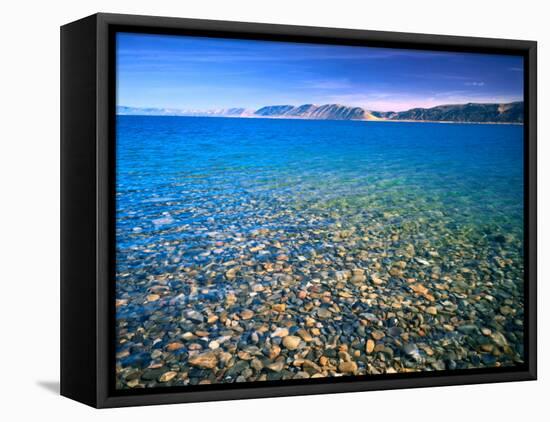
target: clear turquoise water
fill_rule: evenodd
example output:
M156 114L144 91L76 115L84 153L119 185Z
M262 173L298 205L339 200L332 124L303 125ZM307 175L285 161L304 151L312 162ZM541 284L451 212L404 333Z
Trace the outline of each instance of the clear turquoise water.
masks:
M330 224L330 220L300 221L300 214L315 216L315 209L330 209L354 219L367 219L378 212L395 212L401 221L441 215L450 225L523 234L523 127L514 125L411 123L181 117L119 116L117 126L117 233L119 268L139 264L127 262L124 252L137 244L157 241L175 236L197 240L196 231L214 231L237 225L242 232L267 225L302 231L306 225ZM295 212L294 218L284 218L285 212Z

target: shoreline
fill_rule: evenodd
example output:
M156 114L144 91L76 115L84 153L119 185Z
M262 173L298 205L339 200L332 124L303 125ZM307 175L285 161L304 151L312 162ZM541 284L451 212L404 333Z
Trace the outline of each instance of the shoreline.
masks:
M320 119L284 116L286 117L252 116L236 116L214 115L189 115L167 114L121 114L117 113L116 116L128 116L151 117L194 117L243 119L257 119L280 120L298 120L321 121L344 121L367 122L411 123L430 123L453 124L468 124L491 125L510 125L523 126L524 122L480 122L435 120L414 120L380 119Z

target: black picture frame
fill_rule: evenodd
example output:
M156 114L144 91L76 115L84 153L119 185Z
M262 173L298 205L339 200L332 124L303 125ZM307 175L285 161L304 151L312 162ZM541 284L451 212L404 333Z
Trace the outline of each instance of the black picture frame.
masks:
M61 27L61 395L98 408L298 395L531 380L537 379L536 285L537 253L536 143L537 131L537 44L533 41L462 37L249 23L99 13ZM522 55L525 59L525 121L524 125L525 213L525 365L505 369L428 372L404 375L330 378L289 382L262 382L239 385L211 385L198 388L174 387L125 392L114 391L114 264L114 149L115 85L113 38L116 31L170 34L204 35L216 37L390 47Z

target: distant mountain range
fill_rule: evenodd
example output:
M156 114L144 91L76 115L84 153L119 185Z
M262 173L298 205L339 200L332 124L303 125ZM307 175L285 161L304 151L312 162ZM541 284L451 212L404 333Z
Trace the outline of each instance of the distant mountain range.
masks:
M327 104L319 106L311 104L306 104L295 107L290 105L272 106L263 107L255 111L254 115L265 117L284 117L310 119L335 120L367 120L366 116L367 112L363 109L358 107L352 107L336 104Z
M504 104L490 103L473 103L449 105L443 105L430 108L415 108L400 112L387 112L371 111L358 107L353 107L337 104L327 104L318 106L313 104L306 104L298 106L286 105L274 105L262 107L256 110L241 108L235 108L207 110L191 110L156 108L141 108L121 106L117 106L117 114L122 115L188 116L235 117L292 118L305 119L336 120L400 121L422 121L480 123L523 123L524 117L524 102L513 102Z
M146 108L122 106L117 106L117 115L138 115L161 116L201 116L224 117L252 117L254 113L254 110L249 110L242 108L233 108L204 110L183 109L165 108Z
M443 105L430 108L416 108L401 112L371 112L375 117L390 120L434 121L462 122L495 123L522 123L524 118L524 102L514 102L505 104L485 104L471 103L456 105Z

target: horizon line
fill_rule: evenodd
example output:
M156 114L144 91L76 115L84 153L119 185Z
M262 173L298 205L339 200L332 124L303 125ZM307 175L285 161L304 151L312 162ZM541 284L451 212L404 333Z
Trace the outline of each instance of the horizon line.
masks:
M366 112L397 113L405 112L417 109L425 109L427 110L439 107L452 106L460 106L473 104L476 105L505 105L517 103L524 103L524 99L504 102L479 102L471 101L460 103L442 103L434 106L426 107L417 106L409 108L405 110L399 111L390 110L386 111L372 109L361 106L348 105L341 103L325 103L321 104L311 103L292 104L288 103L284 104L270 104L261 106L256 108L238 106L226 107L216 107L201 109L157 106L134 106L117 104L116 107L121 107L145 110L167 110L174 111L197 112L210 112L220 110L242 109L242 110L255 112L266 107L285 107L283 106L299 107L309 105L317 107L329 106L339 106L351 108L359 108Z

